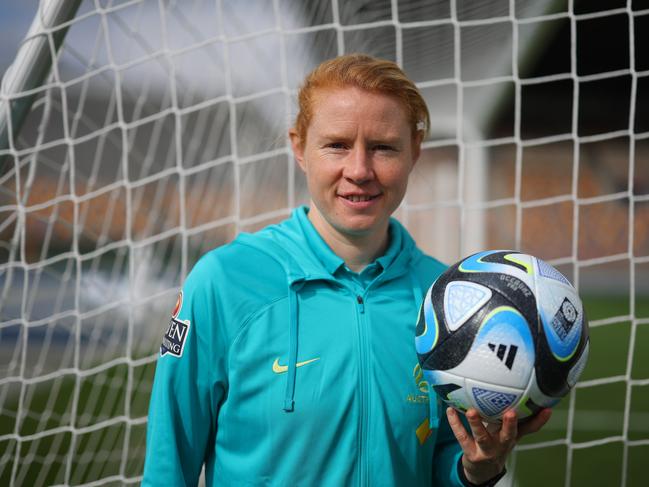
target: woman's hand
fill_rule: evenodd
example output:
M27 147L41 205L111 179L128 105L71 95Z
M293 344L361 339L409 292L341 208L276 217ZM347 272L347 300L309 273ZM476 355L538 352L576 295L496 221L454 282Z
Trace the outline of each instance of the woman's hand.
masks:
M458 412L449 407L446 412L450 426L463 451L462 463L467 480L474 484L482 484L495 477L502 472L505 467L507 456L522 436L538 431L550 418L552 411L548 408L543 409L537 414L531 418L519 423L515 410L506 411L502 419L502 424L484 424L476 409L472 408L465 413L472 433L468 433L460 420Z

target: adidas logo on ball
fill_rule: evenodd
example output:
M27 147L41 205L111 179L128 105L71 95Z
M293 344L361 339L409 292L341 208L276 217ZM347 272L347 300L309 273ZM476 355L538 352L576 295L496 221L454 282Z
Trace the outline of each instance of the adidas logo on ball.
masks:
M515 359L518 348L516 345L510 345L500 344L488 343L489 349L496 354L497 358L507 366L507 368L511 370ZM508 348L510 349L505 360L505 354Z

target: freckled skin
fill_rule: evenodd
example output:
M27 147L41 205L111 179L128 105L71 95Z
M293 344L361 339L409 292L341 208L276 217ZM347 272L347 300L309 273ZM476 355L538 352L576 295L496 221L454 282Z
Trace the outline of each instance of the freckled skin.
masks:
M309 217L316 229L330 245L335 241L342 241L379 251L387 245L389 218L403 199L407 186L409 175L420 154L421 135L412 136L405 109L398 99L378 93L369 92L353 87L322 89L316 95L312 119L306 133L306 140L302 141L293 129L289 133L297 162L305 173L312 202Z

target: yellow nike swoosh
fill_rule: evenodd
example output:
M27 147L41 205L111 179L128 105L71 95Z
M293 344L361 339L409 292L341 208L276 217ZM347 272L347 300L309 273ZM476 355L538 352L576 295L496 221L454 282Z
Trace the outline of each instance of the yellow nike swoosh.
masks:
M279 374L284 373L288 371L288 365L279 365L279 358L276 358L272 366L273 373ZM308 364L316 361L320 359L320 357L315 358L301 362L296 363L296 367L301 367Z

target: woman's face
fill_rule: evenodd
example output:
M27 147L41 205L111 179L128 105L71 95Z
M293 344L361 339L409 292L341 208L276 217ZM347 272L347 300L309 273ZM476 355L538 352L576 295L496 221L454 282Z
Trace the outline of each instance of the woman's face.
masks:
M302 141L293 129L289 133L297 162L305 173L312 204L310 218L321 234L332 231L346 238L365 237L382 238L387 231L389 219L404 197L410 172L419 156L421 139L412 137L405 109L397 98L352 87L324 89L316 92L313 109L313 115L306 133L306 140Z

